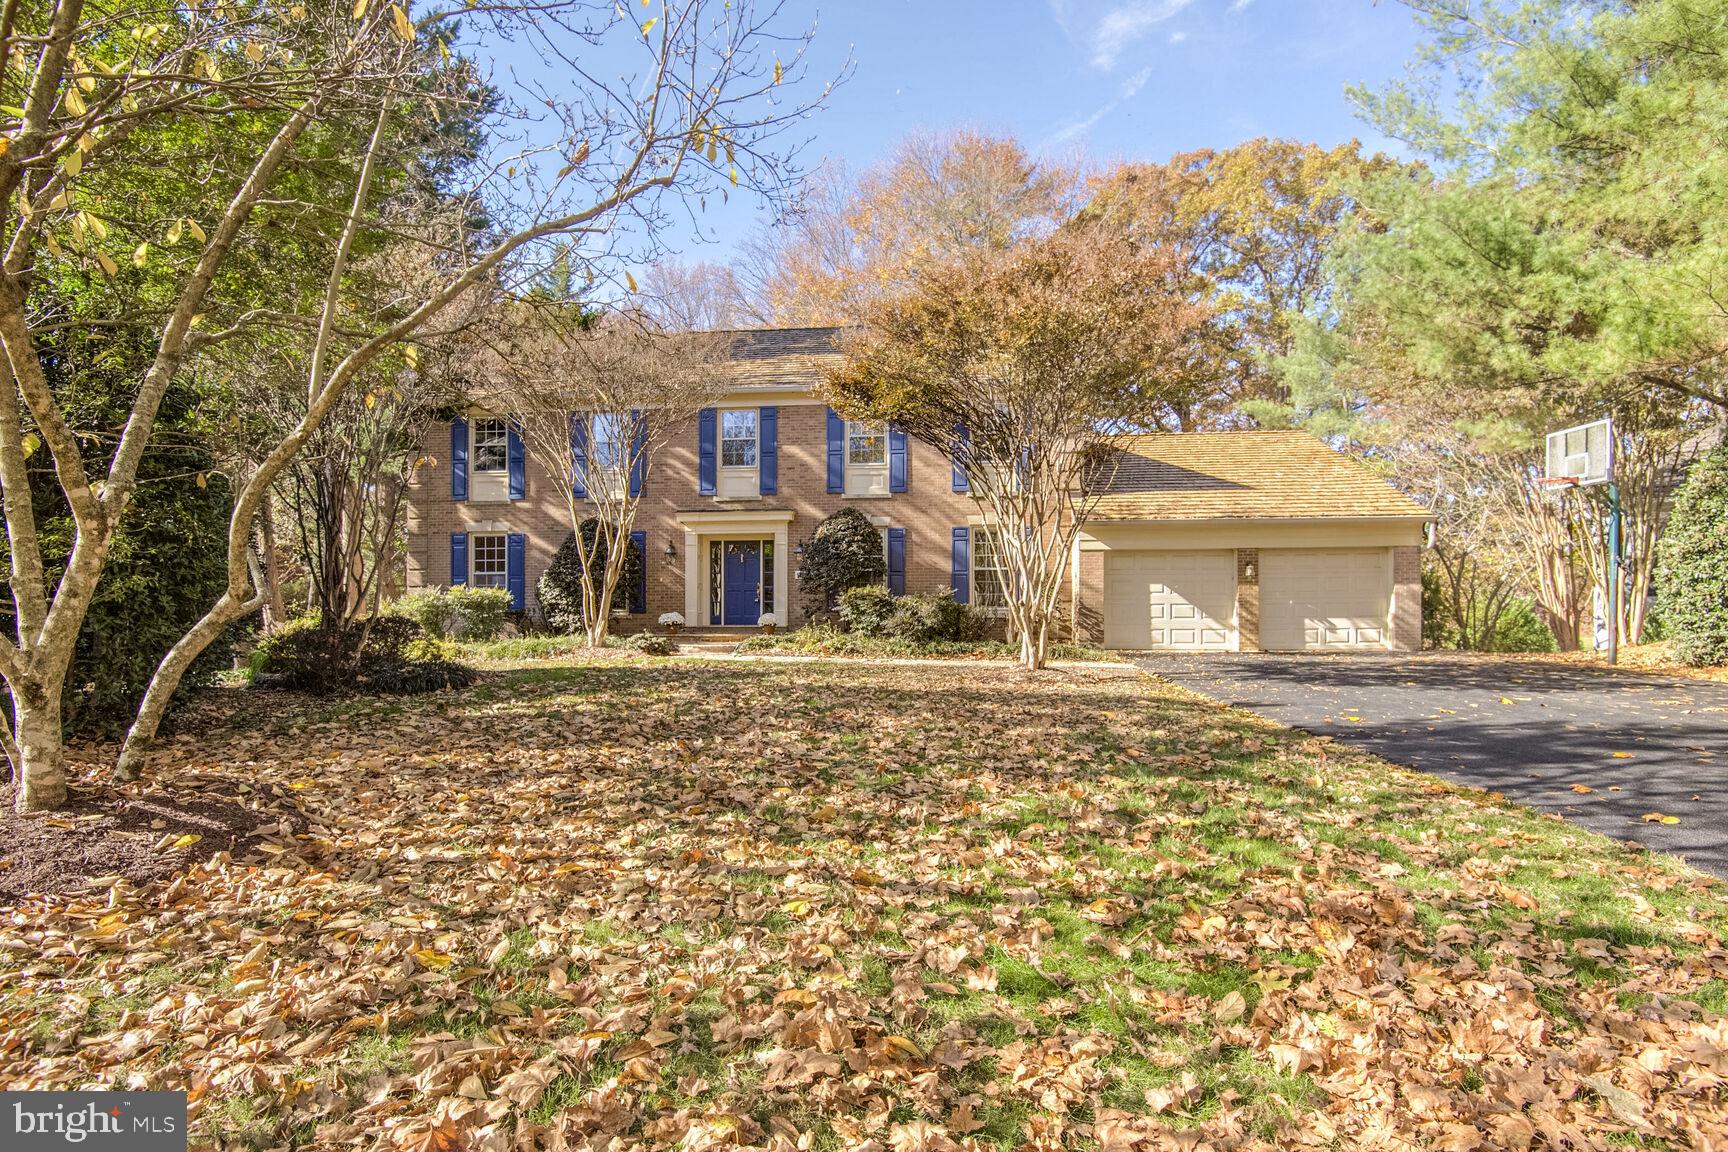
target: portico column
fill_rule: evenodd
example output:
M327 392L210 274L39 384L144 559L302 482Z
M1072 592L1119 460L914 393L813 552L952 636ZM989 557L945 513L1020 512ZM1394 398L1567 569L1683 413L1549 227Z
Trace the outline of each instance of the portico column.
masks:
M688 627L706 626L709 622L706 613L706 606L701 579L704 564L699 535L686 527L684 535L685 575L685 608L683 613Z
M789 532L786 524L776 528L774 536L775 561L774 570L774 610L780 624L790 629L791 625L791 606L789 598L790 572L792 561L788 545Z

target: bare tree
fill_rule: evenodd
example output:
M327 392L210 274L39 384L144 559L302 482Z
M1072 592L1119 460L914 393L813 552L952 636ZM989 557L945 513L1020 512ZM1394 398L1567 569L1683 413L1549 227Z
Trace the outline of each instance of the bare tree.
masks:
M667 260L651 266L642 283L642 308L657 326L667 331L718 331L745 327L750 320L736 276L731 267L703 262L689 264Z
M180 5L150 0L120 10L59 0L39 7L9 8L0 28L0 57L31 62L6 71L0 157L0 338L10 379L0 389L0 469L18 623L16 641L0 641L0 669L12 698L16 730L0 734L15 775L19 808L55 807L66 795L58 700L69 661L169 381L208 348L270 327L297 326L309 335L305 412L239 487L228 535L229 589L161 663L116 767L122 779L137 775L169 700L192 661L229 624L259 607L249 540L265 494L368 367L400 342L428 330L456 301L528 264L551 238L577 237L587 263L651 242L668 218L668 201L738 186L774 194L788 171L790 150L769 151L774 134L810 108L779 97L781 80L801 72L805 40L774 29L778 3L660 0L645 16L601 0L408 6L392 3L306 6ZM59 324L152 324L157 346L106 474L92 477L40 364L36 336ZM266 209L297 212L306 225L295 259L313 264L325 287L304 308L254 307L231 291L234 265L273 239L259 228ZM459 170L443 172L438 227L416 231L413 212L379 182L379 171L460 113L485 141ZM386 306L354 315L344 291L359 251L373 237L405 232L434 251L437 277L408 284ZM50 589L26 481L26 458L45 445L75 522L76 538L63 575ZM557 90L526 87L518 100L482 78L451 37L515 38L567 79ZM106 292L95 315L71 313L51 290L61 275L96 276ZM214 156L201 182L174 179L173 148L199 146ZM347 180L339 198L302 203L300 178L313 171ZM629 59L638 65L617 80L600 79L588 61ZM136 197L148 181L172 209L164 218Z
M1081 174L1064 164L1033 158L1018 141L968 128L942 133L916 133L905 138L886 162L852 177L840 166L827 166L815 173L793 210L748 241L738 263L738 277L760 322L782 324L831 324L854 321L873 298L909 288L921 268L978 251L1001 252L1028 238L1048 234L1078 206Z
M603 646L639 503L650 480L651 466L675 435L724 394L726 383L721 367L730 341L718 333L668 333L648 324L637 314L611 313L594 320L572 305L532 306L519 301L502 309L493 337L472 361L468 398L485 411L508 419L521 437L527 454L561 496L569 527L581 551L581 591L585 636L591 648ZM588 537L579 528L590 516L599 530Z
M964 469L984 523L970 538L973 572L994 574L972 585L983 606L1004 609L1026 669L1043 667L1077 532L1112 477L1118 451L1161 400L1159 389L1201 313L1191 301L1166 294L1168 253L1136 246L1116 229L1073 224L1055 234L924 269L913 288L872 304L860 329L845 341L846 361L826 382L834 405L845 413L893 421Z

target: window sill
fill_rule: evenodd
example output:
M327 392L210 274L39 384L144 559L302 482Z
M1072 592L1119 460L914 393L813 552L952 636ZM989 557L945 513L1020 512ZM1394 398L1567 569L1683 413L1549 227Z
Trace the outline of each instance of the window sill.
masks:
M861 500L889 500L899 493L885 492L883 493L843 493L844 499Z

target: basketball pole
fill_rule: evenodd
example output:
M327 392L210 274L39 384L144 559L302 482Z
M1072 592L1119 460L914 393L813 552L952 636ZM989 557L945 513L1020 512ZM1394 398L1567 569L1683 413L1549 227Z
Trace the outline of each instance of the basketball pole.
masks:
M1607 620L1609 628L1608 636L1607 661L1609 665L1617 665L1618 645L1618 604L1620 592L1621 546L1622 513L1619 489L1617 483L1610 481L1607 487L1610 516L1609 520L1608 559Z

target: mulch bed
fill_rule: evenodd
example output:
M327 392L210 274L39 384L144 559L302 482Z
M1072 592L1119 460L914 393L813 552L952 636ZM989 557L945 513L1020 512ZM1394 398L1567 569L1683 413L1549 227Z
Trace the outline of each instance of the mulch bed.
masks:
M289 795L277 786L263 786L237 796L232 780L185 778L120 786L93 774L73 781L69 803L53 811L20 814L13 810L13 785L0 782L0 907L14 906L33 896L64 896L86 891L96 879L106 886L121 878L138 887L165 879L222 852L243 856L247 842L260 835L287 836L304 829L304 820Z

